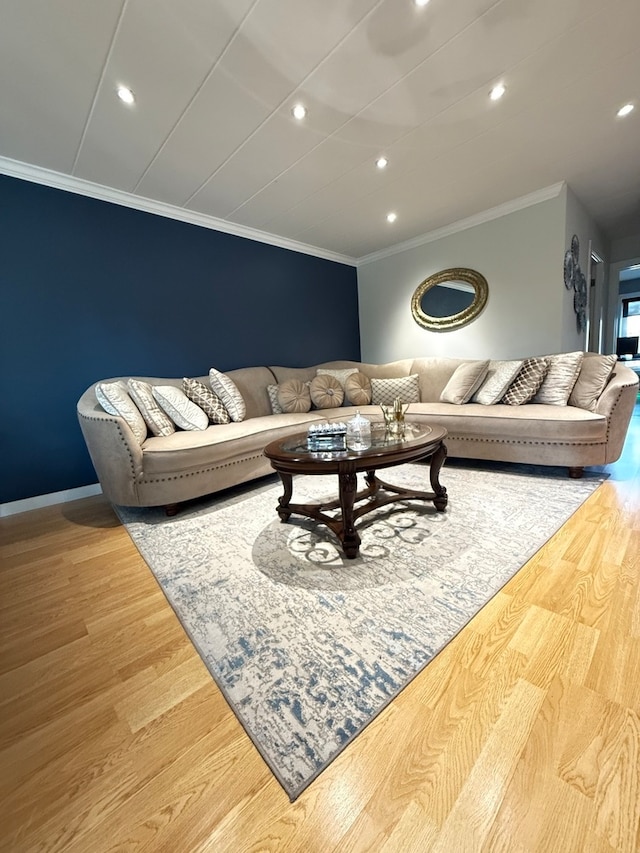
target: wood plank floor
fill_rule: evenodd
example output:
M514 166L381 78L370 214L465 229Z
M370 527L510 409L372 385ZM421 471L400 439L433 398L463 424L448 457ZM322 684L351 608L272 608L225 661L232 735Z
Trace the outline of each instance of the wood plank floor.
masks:
M174 853L259 851L352 852L531 853L635 853L640 850L640 413L637 409L622 460L606 469L611 477L459 635L329 767L295 803L291 805L216 688L154 580L106 501L98 497L0 519L0 851L31 851L170 851Z

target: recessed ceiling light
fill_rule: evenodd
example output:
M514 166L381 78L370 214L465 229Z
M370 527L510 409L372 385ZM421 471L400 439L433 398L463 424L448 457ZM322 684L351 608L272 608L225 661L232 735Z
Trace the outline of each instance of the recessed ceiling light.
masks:
M617 111L617 117L624 117L633 111L635 105L628 103L623 106Z
M492 88L490 92L490 98L495 101L498 100L505 94L506 88L501 82Z
M292 109L292 114L297 120L301 120L305 118L307 111L305 107L301 104L296 104Z
M382 169L383 169L388 165L388 161L386 157L382 156L376 160L376 164L377 168Z
M423 7L426 6L429 1L430 0L414 0L415 5L419 7Z
M123 86L119 86L116 91L118 96L124 103L128 104L132 104L135 102L135 98L134 94L130 88Z
M397 218L397 214L394 212L389 212L391 213L387 214L386 218L389 223L391 223L395 222Z

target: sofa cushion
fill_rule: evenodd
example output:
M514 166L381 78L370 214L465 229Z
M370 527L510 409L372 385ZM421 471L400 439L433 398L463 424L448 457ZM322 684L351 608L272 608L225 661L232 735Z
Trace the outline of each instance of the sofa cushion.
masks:
M372 393L371 381L364 373L357 371L348 377L345 383L345 396L348 403L357 406L363 406L371 403Z
M463 404L469 401L486 376L489 365L488 361L475 361L462 364L458 366L440 395L440 400L458 405Z
M617 363L617 355L585 355L577 380L572 390L568 401L569 405L574 406L594 412L596 408L597 400L604 389Z
M209 375L211 387L214 393L220 398L232 421L239 422L245 418L246 414L246 407L241 394L236 385L230 377L214 368L210 368Z
M261 416L240 422L209 426L205 431L178 431L167 437L148 437L142 448L145 476L170 476L209 467L218 467L226 461L245 460L249 457L264 460L263 450L267 444L286 433L306 433L310 423L321 423L324 419L322 414L311 411L307 413L289 413Z
M549 362L547 358L526 358L523 364L515 379L503 397L502 402L512 406L525 404L533 398L542 383L546 372L548 368Z
M195 379L185 377L183 380L183 390L187 397L204 411L212 424L224 424L230 422L230 416L220 398L214 392L201 382Z
M401 404L405 404L413 402L419 402L420 398L419 393L419 378L417 374L410 374L412 375L402 377L379 379L372 376L371 381L372 394L371 401L373 405L392 405L397 398Z
M513 360L511 361L490 361L487 374L481 385L473 395L471 401L486 405L496 404L502 398L522 367L524 360Z
M181 389L168 385L152 387L154 397L164 411L178 427L184 430L205 430L209 424L209 417L201 408L188 398Z
M539 389L533 398L533 402L551 405L566 405L579 373L584 355L582 351L567 353L562 353L549 356L549 366Z
M307 413L311 408L311 402L310 389L308 384L297 379L290 379L278 386L278 402L281 408L284 413Z
M344 389L340 381L333 374L320 374L313 378L310 384L309 389L311 401L316 408L321 409L333 408L342 405L344 398Z
M95 389L96 398L104 410L109 414L123 418L131 429L137 441L142 444L147 436L147 425L142 415L129 394L125 382L119 380L111 383L103 382L98 384Z
M511 406L499 403L490 407L471 402L463 406L454 406L449 403L432 403L411 404L406 414L407 421L415 420L421 423L436 423L446 428L451 438L487 443L507 441L511 443L529 444L534 443L580 444L605 443L607 436L607 420L604 416L577 408L540 405L532 403L520 406Z

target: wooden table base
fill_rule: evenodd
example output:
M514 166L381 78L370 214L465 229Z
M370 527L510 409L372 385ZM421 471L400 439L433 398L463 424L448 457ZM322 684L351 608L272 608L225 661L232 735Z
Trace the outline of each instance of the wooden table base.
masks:
M419 491L397 486L384 482L377 477L374 469L367 469L365 479L367 487L357 492L357 477L354 461L346 460L339 465L338 478L339 486L337 499L323 503L301 504L291 503L293 488L293 478L291 473L279 471L285 492L279 499L277 511L282 522L287 522L292 514L308 517L325 524L338 537L346 557L351 560L357 557L361 540L355 526L356 520L372 511L387 504L409 499L432 502L438 512L444 512L448 502L447 490L439 483L439 474L446 457L446 446L441 442L430 457L429 477L432 491ZM330 516L325 512L340 508L340 514ZM360 506L355 506L362 501L367 501Z

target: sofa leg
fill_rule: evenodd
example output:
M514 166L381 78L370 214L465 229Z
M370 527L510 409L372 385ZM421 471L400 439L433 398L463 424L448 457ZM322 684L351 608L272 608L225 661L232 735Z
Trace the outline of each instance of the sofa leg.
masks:
M584 471L584 467L579 466L577 467L569 467L568 472L570 478L575 479L582 479Z
M177 515L179 507L178 503L171 504L165 505L165 510L166 516L171 517Z

